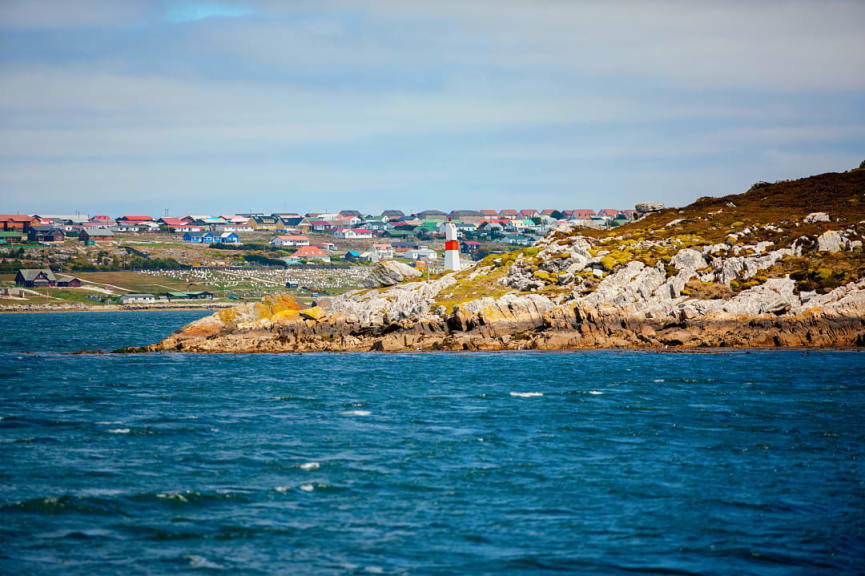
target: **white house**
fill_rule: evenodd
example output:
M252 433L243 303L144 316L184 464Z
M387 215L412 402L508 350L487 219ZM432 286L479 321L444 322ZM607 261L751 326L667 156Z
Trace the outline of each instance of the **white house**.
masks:
M404 253L406 258L413 260L436 260L438 254L433 250L426 247L421 247L419 248L409 250Z
M140 303L151 303L156 301L156 297L152 294L135 293L131 293L120 296L120 300L121 304Z
M271 245L279 247L294 247L309 246L310 244L308 237L301 235L286 235L282 236L276 236L270 241Z

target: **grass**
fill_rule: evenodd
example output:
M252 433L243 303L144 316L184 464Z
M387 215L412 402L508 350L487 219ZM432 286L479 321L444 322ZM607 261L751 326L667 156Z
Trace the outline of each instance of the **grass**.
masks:
M99 284L110 285L128 289L133 292L150 293L160 293L170 291L196 291L209 290L210 286L199 284L191 284L184 281L163 277L152 276L138 272L130 271L118 271L116 272L85 272L74 275L82 279Z

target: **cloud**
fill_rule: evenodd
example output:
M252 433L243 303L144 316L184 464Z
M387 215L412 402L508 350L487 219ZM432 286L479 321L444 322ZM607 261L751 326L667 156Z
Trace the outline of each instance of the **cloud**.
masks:
M180 2L167 5L165 11L165 17L167 21L175 23L193 22L207 19L238 18L255 14L255 10L246 5L203 2Z
M0 4L0 28L21 29L105 28L115 26L136 24L146 20L156 14L152 3L144 0L131 0L125 1L107 0L4 0Z

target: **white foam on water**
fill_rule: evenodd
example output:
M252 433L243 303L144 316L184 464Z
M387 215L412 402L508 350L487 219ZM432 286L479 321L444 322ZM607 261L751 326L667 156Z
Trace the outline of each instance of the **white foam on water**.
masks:
M130 433L130 429L128 428L118 428L116 429L110 429L106 432L116 434L126 434Z
M373 574L381 574L383 573L383 569L381 567L375 566L368 566L364 568L365 572Z
M306 462L308 463L301 464L300 467L301 469L306 471L319 469L321 465L317 462Z
M313 484L305 484L298 487L302 491L308 492L312 492L315 488Z
M605 394L601 391L593 390L588 392L590 393L588 394L595 395L601 395Z
M122 422L118 421L98 421L94 424L101 425L115 425L122 424Z
M290 491L292 488L289 486L277 486L274 488L277 492L284 493Z
M542 397L544 393L540 392L509 392L510 396L515 397L525 398L532 397Z
M157 493L155 497L162 499L173 500L186 503L189 501L183 494L175 493Z
M348 411L342 412L343 415L350 416L370 416L371 412L367 410L350 410L352 411Z
M654 379L653 382L656 383L661 383L665 382L665 379L661 378L659 379Z
M195 568L218 569L223 569L223 566L214 562L213 562L202 556L196 555L189 555L182 557L189 561L190 567Z

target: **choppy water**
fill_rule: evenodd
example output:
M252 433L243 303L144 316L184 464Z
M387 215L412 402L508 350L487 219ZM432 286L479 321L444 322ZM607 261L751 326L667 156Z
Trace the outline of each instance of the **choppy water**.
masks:
M103 574L214 572L259 574L400 573L438 574L543 572L765 574L862 572L865 552L865 355L856 352L769 352L693 355L599 352L594 353L70 356L58 352L149 343L201 314L197 312L0 315L0 573Z

